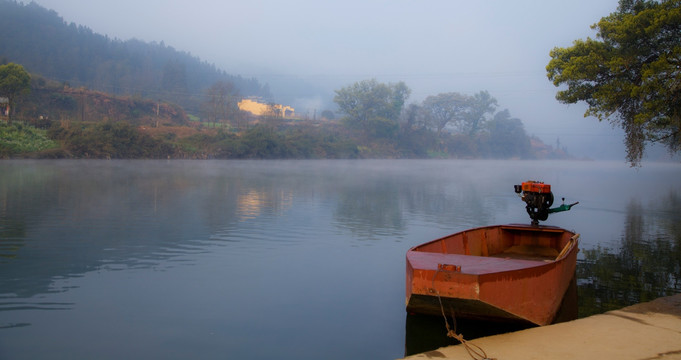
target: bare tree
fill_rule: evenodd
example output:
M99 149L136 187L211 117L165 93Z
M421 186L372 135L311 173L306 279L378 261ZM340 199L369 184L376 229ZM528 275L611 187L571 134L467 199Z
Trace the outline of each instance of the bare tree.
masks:
M218 81L206 90L206 94L207 100L205 104L206 113L209 121L216 123L222 122L227 123L230 119L234 120L238 112L238 103L240 96L238 91L232 82Z

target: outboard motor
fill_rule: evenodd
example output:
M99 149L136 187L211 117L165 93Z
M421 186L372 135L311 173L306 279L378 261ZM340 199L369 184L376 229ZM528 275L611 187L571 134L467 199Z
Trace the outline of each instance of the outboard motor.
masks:
M573 206L579 203L577 202L567 205L563 203L561 206L554 208L550 208L554 201L554 197L550 185L537 181L527 181L519 185L514 185L515 191L527 205L526 206L526 210L532 220L532 225L538 225L539 221L546 221L550 213L552 213L570 210L572 206Z

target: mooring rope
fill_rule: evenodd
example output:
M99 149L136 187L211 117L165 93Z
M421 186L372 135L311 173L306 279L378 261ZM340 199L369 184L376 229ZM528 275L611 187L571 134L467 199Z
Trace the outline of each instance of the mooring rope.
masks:
M439 266L433 278L431 289L436 293L439 303L442 315L444 319L447 332L447 336L458 340L464 347L473 360L498 360L495 358L488 358L486 352L481 347L470 342L464 339L463 334L456 334L456 320L454 312L450 307L451 314L454 325L454 329L451 329L449 322L446 315L439 291L435 287L435 279L440 270Z

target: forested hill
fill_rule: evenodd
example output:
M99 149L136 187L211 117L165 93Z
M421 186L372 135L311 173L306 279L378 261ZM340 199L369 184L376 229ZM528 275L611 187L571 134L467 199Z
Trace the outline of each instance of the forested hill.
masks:
M123 41L95 33L91 29L72 23L68 24L55 11L46 9L35 3L24 4L9 0L0 0L0 60L22 64L30 73L37 73L56 81L68 84L72 87L85 87L117 95L136 95L173 102L182 106L189 112L197 111L203 91L218 81L228 81L234 84L242 96L271 97L268 86L260 84L256 79L231 75L185 52L179 51L162 43L147 43L137 40Z

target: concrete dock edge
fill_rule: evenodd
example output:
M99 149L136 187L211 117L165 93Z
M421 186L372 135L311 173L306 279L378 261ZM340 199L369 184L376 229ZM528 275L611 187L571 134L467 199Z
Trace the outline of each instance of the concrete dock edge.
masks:
M633 359L639 360L660 359L681 359L681 294L679 294L631 306L621 309L568 322L472 340L472 343L482 348L490 359L506 360L551 359L616 359L620 360ZM472 359L462 345L455 345L407 357L404 359Z

